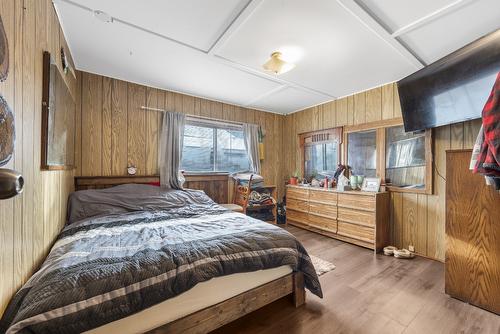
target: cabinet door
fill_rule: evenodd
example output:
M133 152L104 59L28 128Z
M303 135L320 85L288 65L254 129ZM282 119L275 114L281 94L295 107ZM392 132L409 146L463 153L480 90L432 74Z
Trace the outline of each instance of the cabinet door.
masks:
M483 177L473 173L468 169L471 151L447 151L446 188L446 238L445 289L447 294L499 314L500 310L500 196L492 187L486 185Z

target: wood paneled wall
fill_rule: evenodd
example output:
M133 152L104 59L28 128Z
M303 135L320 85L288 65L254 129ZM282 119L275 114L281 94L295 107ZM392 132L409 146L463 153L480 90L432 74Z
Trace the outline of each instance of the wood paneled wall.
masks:
M391 193L391 226L392 244L398 247L414 246L417 253L432 258L444 261L445 253L445 187L446 181L445 150L456 148L472 148L481 124L480 120L475 120L442 127L434 129L434 160L433 173L434 191L432 195L405 193ZM284 162L284 176L290 176L294 170L300 168L300 156L298 138L298 134L305 132L339 126L364 124L376 121L401 117L401 110L396 84L390 84L285 116L283 132L284 154L282 158Z
M8 79L0 84L0 93L4 96L14 112L17 132L14 158L4 167L14 169L22 173L25 180L24 193L12 199L0 201L0 314L2 314L10 298L39 265L65 222L67 196L72 189L73 181L73 171L40 171L41 149L41 116L43 51L48 50L55 56L59 69L63 68L60 62L60 46L67 46L55 12L51 0L0 0L0 13L8 37L10 68ZM69 74L64 77L73 93L76 80Z
M127 175L127 165L131 164L137 166L137 175L147 175L158 174L157 150L161 125L161 112L140 110L140 106L145 106L224 120L259 124L265 130L265 158L262 162L262 172L267 184L276 184L279 188L279 195L283 194L284 179L282 173L282 131L284 116L250 109L139 85L88 73L78 74L77 95L81 96L81 103L77 110L76 120L77 124L76 155L77 175L85 176L114 175Z

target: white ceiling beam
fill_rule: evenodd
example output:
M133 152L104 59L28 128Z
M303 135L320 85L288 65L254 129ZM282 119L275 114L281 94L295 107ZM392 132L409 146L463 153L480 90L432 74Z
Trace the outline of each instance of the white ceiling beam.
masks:
M269 90L269 91L258 96L249 101L243 106L248 107L249 107L253 105L257 102L265 98L283 90L289 87L286 85L280 85L273 89Z
M414 66L416 70L423 68L426 65L419 59L404 45L389 33L376 18L369 13L357 3L353 0L336 0L340 5L382 40L392 47L396 51L406 59L410 64Z
M395 38L402 35L412 31L427 24L460 8L474 1L475 0L458 0L452 3L451 3L446 6L439 9L407 25L400 28L392 33L391 36Z
M193 50L199 52L206 54L206 51L204 50L170 37L145 28L111 15L110 13L106 13L112 18L113 22L110 24L119 23L127 26L141 31L161 38L166 40L188 48ZM52 0L53 4L57 5L58 2L64 2L71 5L94 14L95 10L80 4L72 0Z
M243 23L247 21L250 17L257 9L264 0L250 0L247 4L221 34L207 52L207 53L211 55L215 55L216 53L236 31Z
M291 87L310 93L326 97L330 99L334 99L336 97L331 94L301 85L290 81L284 80L274 74L267 73L263 71L238 63L218 55L213 55L213 59L219 62L232 67L253 75L270 80L277 83Z

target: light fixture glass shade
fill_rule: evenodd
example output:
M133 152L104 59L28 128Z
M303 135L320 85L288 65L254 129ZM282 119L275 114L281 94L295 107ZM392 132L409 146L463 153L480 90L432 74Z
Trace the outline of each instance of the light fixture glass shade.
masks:
M273 52L270 59L263 65L263 68L268 71L272 72L278 75L289 71L295 67L295 64L289 63L283 60L281 52Z

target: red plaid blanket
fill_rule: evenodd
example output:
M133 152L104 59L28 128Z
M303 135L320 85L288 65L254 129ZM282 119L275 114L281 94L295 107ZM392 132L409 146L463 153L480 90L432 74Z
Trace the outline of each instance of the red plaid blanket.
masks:
M492 90L482 112L482 122L484 134L484 139L482 144L480 150L474 170L475 173L479 173L491 176L500 176L500 72L499 72Z

